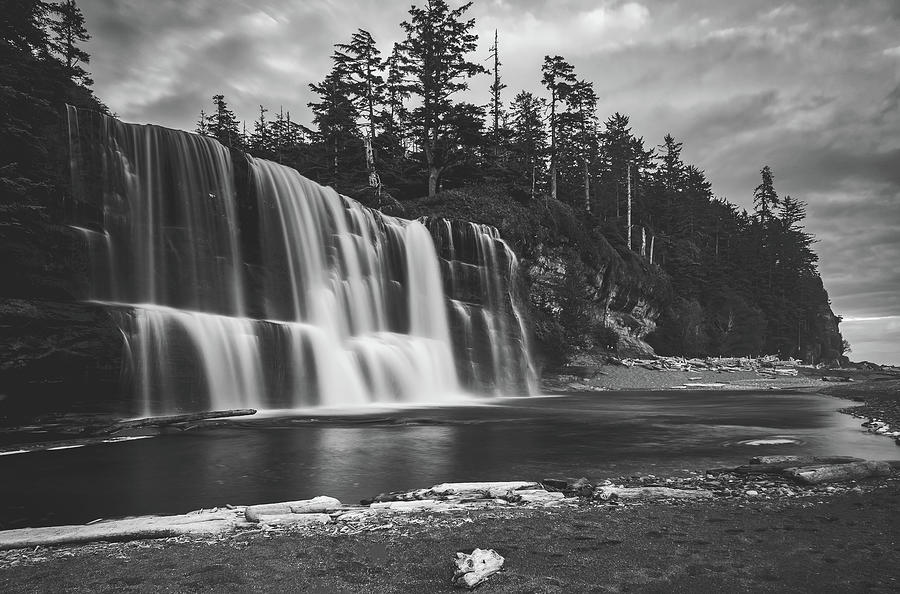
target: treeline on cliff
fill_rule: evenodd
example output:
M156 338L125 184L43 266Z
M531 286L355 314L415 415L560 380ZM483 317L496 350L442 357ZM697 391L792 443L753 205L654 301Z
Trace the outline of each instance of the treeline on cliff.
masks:
M459 213L472 220L495 223L508 236L517 232L496 219L492 200L503 200L518 222L551 238L517 242L526 256L537 248L569 242L580 245L558 263L566 270L559 293L578 291L579 307L561 307L559 300L533 300L540 323L550 320L567 346L615 344L608 334L624 330L609 322L610 303L624 288L601 286L609 271L628 269L654 287L652 304L643 305L659 324L648 340L660 353L695 355L753 355L775 353L811 361L834 361L846 350L816 267L813 237L804 230L805 202L777 193L771 167L762 167L760 185L752 190L754 209L750 213L715 195L703 171L681 159L682 143L668 134L654 147L633 133L629 116L617 113L600 120L594 83L579 77L574 67L561 56L546 56L540 70L543 97L522 89L509 101L501 75L500 35L496 34L484 69L485 56L475 56L474 21L464 17L470 3L453 9L446 2L434 0L421 7L413 6L401 27L407 37L383 55L372 35L361 28L335 47L332 70L310 88L319 99L308 104L314 116L310 127L298 123L281 107L274 115L262 105L249 133L242 127L222 95L215 95L210 113L202 110L196 131L214 136L224 143L295 167L306 175L376 207L458 189L452 196L480 196L484 199L460 209L444 200L418 202L410 212ZM491 90L488 105L477 105L452 99L481 74ZM660 270L671 279L671 291L659 288Z
M360 29L335 46L332 69L310 87L317 99L309 104L314 119L306 126L292 118L289 110L260 108L253 120L241 122L220 93L214 96L210 111L202 110L195 131L215 137L228 147L284 163L375 208L405 210L409 215L442 214L495 224L523 255L532 274L532 298L539 337L550 353L599 348L621 349L647 338L660 354L739 355L774 353L816 361L837 359L842 351L842 338L817 271L812 237L803 229L805 203L777 194L771 169L763 166L751 213L716 197L703 171L681 160L682 143L668 135L655 147L633 133L629 116L617 113L600 120L593 81L584 80L562 56L548 56L534 68L545 91L508 93L502 78L500 34L496 34L488 57L475 55L477 37L466 4L454 9L442 0L411 8L401 28L406 38L383 54L370 34ZM65 194L65 133L60 112L64 103L104 110L88 90L87 56L78 46L88 35L76 3L7 0L2 23L2 100L11 117L3 122L3 208L13 216L47 216L45 206ZM457 99L471 82L481 80L490 87L490 103L479 106ZM37 270L59 264L36 261Z

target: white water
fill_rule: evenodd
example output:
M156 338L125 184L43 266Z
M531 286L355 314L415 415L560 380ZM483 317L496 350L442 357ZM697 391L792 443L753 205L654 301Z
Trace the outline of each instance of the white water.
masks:
M116 305L125 335L132 382L142 416L185 411L252 407L262 409L346 408L374 403L440 402L461 396L459 372L468 378L464 384L489 392L506 393L527 390L534 376L528 354L525 326L512 292L518 263L492 227L463 224L464 234L454 239L450 222L443 233L432 224L392 218L365 207L301 176L297 171L269 161L248 157L250 184L257 203L237 198L231 153L214 139L153 126L138 126L102 118L102 230L76 228L87 240L94 262L94 299ZM77 110L70 108L73 178L87 147L80 139ZM447 298L444 285L465 284L466 290L484 297L478 302ZM457 251L470 254L465 265L454 260ZM466 266L467 278L458 280L454 271ZM451 258L438 257L437 249Z

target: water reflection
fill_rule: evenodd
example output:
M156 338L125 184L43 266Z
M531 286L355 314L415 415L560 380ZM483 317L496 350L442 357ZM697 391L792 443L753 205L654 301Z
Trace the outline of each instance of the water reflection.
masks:
M0 475L13 478L0 484L0 522L6 527L89 521L96 518L149 513L175 513L206 507L298 499L327 494L351 503L384 491L417 488L447 481L537 479L552 476L586 476L597 479L631 473L661 473L744 463L749 456L772 453L858 456L871 459L896 458L896 447L890 440L862 432L856 419L834 412L850 402L802 394L695 393L629 392L546 398L496 400L489 406L396 410L387 423L383 411L365 423L331 420L288 427L256 426L193 432L105 446L0 457ZM781 439L784 443L750 444Z

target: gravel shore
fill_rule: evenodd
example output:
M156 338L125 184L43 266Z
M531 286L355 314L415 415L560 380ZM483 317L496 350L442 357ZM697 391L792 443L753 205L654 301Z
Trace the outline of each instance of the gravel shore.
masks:
M333 525L239 532L210 540L196 537L18 550L0 553L0 590L7 592L206 591L449 592L454 552L491 547L506 558L504 571L491 577L481 589L487 592L556 592L787 591L896 592L900 584L900 475L825 486L799 488L781 479L733 474L707 474L700 469L688 477L635 476L612 479L632 485L658 484L679 488L703 488L715 492L715 498L699 501L659 501L622 504L586 500L552 509L518 507L447 513L406 513L388 517L370 529L348 532ZM900 375L893 371L843 370L838 373L854 381L835 383L821 381L823 376L837 376L837 370L802 370L798 377L760 378L740 373L678 372L604 366L585 379L597 389L668 389L690 377L696 383L725 383L734 389L782 389L812 391L859 401L861 405L845 412L865 417L875 417L900 428Z

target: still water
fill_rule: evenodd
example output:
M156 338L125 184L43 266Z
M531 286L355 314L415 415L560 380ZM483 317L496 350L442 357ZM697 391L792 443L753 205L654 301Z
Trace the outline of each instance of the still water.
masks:
M660 474L746 463L749 456L765 454L851 455L869 459L893 459L900 453L891 440L860 431L859 420L835 411L852 402L807 393L681 392L612 392L562 396L498 399L453 407L380 410L360 415L281 418L214 429L198 430L115 444L0 457L0 528L62 524L150 513L181 513L198 508L291 500L329 494L348 504L387 491L425 487L446 481L539 480L546 477L585 476L595 480L631 474ZM741 443L754 440L777 442L766 446Z

